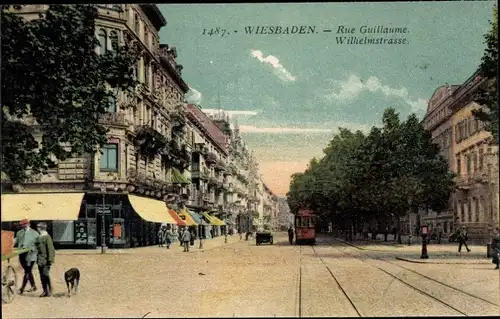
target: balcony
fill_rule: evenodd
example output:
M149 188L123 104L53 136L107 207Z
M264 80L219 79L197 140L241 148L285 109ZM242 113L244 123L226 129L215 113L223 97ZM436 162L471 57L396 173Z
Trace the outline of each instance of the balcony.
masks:
M194 147L193 148L193 153L197 153L203 155L207 154L208 152L208 147L203 143L195 143Z
M218 161L216 156L213 152L209 152L206 156L205 161L208 165L213 165L217 164L217 160Z
M122 112L115 112L117 113L112 112L114 113L109 113L101 114L99 119L99 123L101 124L108 125L121 126L126 127L130 126L126 118L126 114Z
M469 190L474 184L479 184L488 183L488 178L487 173L479 171L477 171L467 175L463 175L457 176L455 180L457 185L459 189L465 190Z

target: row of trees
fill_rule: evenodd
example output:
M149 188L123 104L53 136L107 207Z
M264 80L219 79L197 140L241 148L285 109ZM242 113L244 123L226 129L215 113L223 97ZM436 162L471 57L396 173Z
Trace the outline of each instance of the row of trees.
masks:
M373 127L370 133L366 135L359 131L353 132L341 128L339 134L335 135L324 152L324 157L319 160L313 159L305 172L293 175L287 200L293 213L303 206L311 208L321 217L334 222L337 226L348 228L375 220L386 225L411 211L418 213L418 209L432 209L438 211L447 208L450 195L454 188L453 175L448 169L448 164L439 153L438 146L431 141L431 136L423 127L413 113L403 123L394 109L390 108L383 113L382 128Z
M95 21L98 16L97 5L79 4L75 5L51 5L38 19L24 20L18 13L22 6L2 6L1 11L2 30L1 35L1 69L2 111L1 118L2 132L1 136L2 150L2 179L6 178L15 183L22 183L34 174L44 173L49 168L54 166L56 161L84 153L93 153L106 142L106 128L99 124L99 116L105 113L111 101L115 99L118 91L127 92L130 96L134 96L137 83L133 76L133 67L140 54L136 46L127 43L105 53L97 54L94 50L100 45L95 35ZM33 120L26 122L28 115Z
M344 228L348 228L372 221L387 224L395 220L399 221L400 217L411 211L418 214L419 209L440 211L447 208L450 196L454 189L453 174L448 169L448 165L439 153L438 146L432 143L430 133L425 131L415 115L411 115L402 123L394 109L387 109L383 116L383 127L379 129L374 127L368 135L343 129L333 138L324 152L324 156L319 160L313 158L305 172L293 175L287 200L293 213L304 206L315 210L319 216ZM495 6L490 30L485 36L485 51L479 69L480 73L486 80L474 98L483 108L472 113L479 119L486 123L486 129L492 133L494 145L499 143L498 124L499 119L497 82L498 62L498 10Z

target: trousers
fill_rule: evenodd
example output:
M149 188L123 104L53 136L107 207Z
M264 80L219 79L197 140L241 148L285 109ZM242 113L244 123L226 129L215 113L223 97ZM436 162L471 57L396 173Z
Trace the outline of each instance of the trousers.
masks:
M189 252L189 247L190 249L189 245L190 247L190 243L189 241L185 241L183 242L184 250L184 251Z
M28 282L30 283L31 287L36 288L36 286L34 278L32 271L35 262L26 260L27 256L28 253L24 253L19 256L20 263L24 271L24 274L22 282L21 291L25 291L24 290Z
M52 292L52 289L50 277L50 265L46 265L44 266L38 266L42 287L44 293L49 294Z

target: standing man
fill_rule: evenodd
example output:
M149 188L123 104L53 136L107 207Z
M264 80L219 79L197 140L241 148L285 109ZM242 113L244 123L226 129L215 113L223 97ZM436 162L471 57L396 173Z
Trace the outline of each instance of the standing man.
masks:
M187 226L186 226L183 231L181 237L181 242L184 248L183 252L189 252L190 241L191 239L191 234Z
M18 231L14 240L14 246L23 249L29 249L31 250L19 255L19 260L24 272L22 283L19 293L23 294L25 289L28 282L30 283L31 287L28 292L36 291L37 290L35 282L32 271L33 266L37 260L37 251L35 245L35 243L39 235L38 232L30 228L30 223L28 219L22 219L19 224L22 229Z
M290 245L294 244L293 243L294 231L292 227L289 227L288 232L288 236Z
M468 235L467 231L466 226L462 226L461 230L459 230L458 237L459 246L458 248L458 252L461 252L462 245L465 245L467 252L470 252L470 250L467 245Z
M159 230L157 235L158 237L158 241L159 247L163 247L165 236L165 225L162 224Z
M39 297L49 297L52 293L52 288L50 278L50 266L54 263L55 257L55 250L51 236L47 232L47 224L42 222L37 225L37 229L40 234L36 241L36 245L38 252L37 261L43 292Z
M491 245L492 255L492 262L496 265L495 269L499 269L500 263L500 237L499 228L496 228L495 234L494 234Z

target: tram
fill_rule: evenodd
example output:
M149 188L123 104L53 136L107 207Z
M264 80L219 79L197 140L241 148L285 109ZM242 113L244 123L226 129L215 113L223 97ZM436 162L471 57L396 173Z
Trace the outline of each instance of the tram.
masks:
M312 210L304 209L300 209L295 218L294 226L295 226L295 245L305 244L309 244L313 245L316 241L316 234L315 229L317 216L313 214Z

